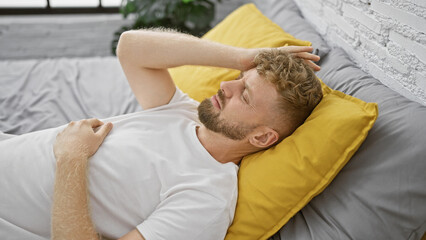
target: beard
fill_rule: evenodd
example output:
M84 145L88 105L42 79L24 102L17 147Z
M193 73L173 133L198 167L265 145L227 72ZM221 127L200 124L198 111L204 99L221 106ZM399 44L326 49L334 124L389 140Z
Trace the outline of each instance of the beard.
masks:
M216 112L214 107L210 99L205 99L198 105L198 113L199 119L204 126L208 129L214 132L219 133L233 140L241 140L245 138L248 134L254 130L257 126L241 122L230 122L220 117L220 111ZM220 101L222 106L221 111L225 106L225 104L223 92L220 89L218 92L218 101Z

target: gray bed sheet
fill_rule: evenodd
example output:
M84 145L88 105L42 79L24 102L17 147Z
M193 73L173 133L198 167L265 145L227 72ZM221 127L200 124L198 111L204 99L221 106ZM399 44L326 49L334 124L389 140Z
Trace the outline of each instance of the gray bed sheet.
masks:
M0 131L11 134L21 134L58 126L76 120L93 117L104 118L141 110L133 95L118 61L115 57L82 58L8 61L0 61Z

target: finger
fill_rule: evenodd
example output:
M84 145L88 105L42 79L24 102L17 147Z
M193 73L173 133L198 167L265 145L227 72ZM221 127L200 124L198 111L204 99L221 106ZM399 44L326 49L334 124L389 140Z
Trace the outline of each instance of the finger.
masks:
M305 60L305 63L315 71L319 71L320 69L320 67L316 64L311 61L307 60Z
M90 119L85 120L85 122L87 122L92 128L96 128L104 124L103 122L98 119L94 118Z
M312 52L313 51L313 47L309 46L287 46L283 48L285 50L290 53L309 52Z
M103 142L103 138L104 140L105 138L109 133L113 127L113 125L110 121L109 123L102 125L102 127L94 134L100 137Z
M313 62L308 60L305 60L306 63L315 71L319 71L321 69L320 66L319 66Z
M306 60L319 61L320 59L320 57L314 54L309 53L305 52L301 52L297 53L293 53L293 55Z

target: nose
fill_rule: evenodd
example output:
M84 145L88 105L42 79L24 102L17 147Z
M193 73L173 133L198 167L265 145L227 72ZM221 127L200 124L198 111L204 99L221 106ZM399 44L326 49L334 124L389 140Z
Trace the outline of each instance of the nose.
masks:
M232 97L234 94L238 93L238 91L241 87L241 83L238 83L242 80L233 80L229 81L225 81L221 82L220 87L225 97L228 98Z

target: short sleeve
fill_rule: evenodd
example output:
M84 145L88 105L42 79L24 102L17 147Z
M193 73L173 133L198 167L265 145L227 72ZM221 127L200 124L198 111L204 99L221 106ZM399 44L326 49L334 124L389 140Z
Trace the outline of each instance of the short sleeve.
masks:
M224 239L227 230L232 220L229 214L229 204L214 197L211 194L194 190L181 191L170 196L160 203L156 210L142 223L136 227L146 240L164 240L169 239L184 240L201 239L211 240Z
M186 94L182 92L179 88L176 87L176 89L175 93L169 103L170 104L181 102L187 102L193 104L197 106L199 105L199 102L191 98Z

